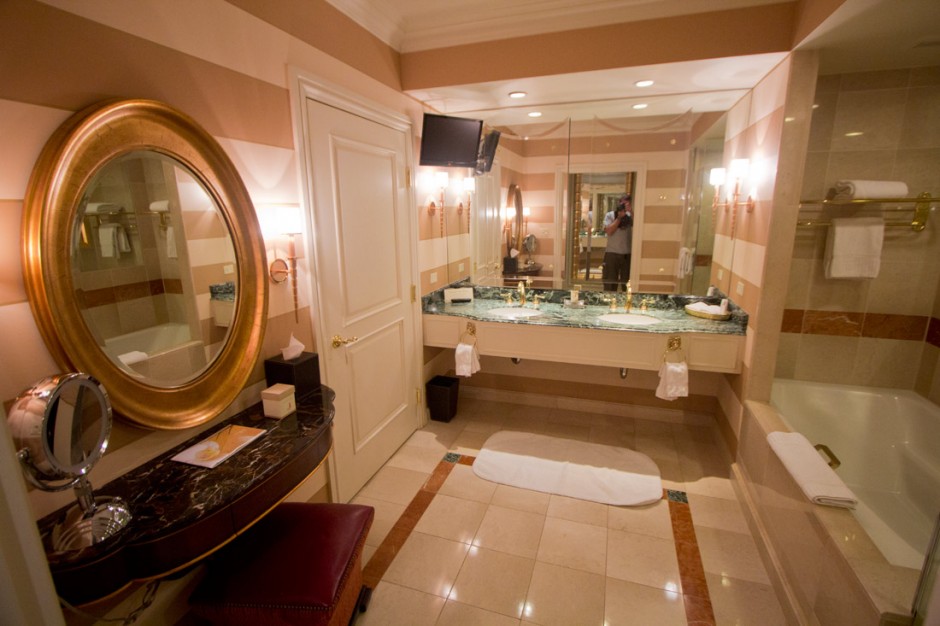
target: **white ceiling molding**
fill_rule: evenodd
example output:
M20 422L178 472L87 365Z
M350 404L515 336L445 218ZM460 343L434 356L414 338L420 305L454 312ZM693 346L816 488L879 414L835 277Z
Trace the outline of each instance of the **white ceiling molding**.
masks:
M326 0L332 5L397 50L404 53L523 36L698 13L772 4L780 0L710 0L705 7L701 0Z
M325 0L331 5L395 50L400 50L404 37L404 31L403 27L404 17L398 10L390 9L386 3L367 0Z

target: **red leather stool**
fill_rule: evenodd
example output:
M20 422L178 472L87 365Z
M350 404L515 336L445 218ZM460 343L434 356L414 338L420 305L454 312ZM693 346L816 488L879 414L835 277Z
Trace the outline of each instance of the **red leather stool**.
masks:
M256 626L262 624L347 625L357 613L364 610L370 591L362 587L361 553L375 513L372 507L346 504L282 503L210 560L207 575L189 599L193 613L215 624Z

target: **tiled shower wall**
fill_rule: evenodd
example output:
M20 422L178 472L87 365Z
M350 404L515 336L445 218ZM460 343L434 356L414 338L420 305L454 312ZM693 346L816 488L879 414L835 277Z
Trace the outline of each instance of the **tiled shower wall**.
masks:
M912 389L940 403L940 377L937 366L940 349L940 302L937 296L940 285L940 226L935 210L925 231L917 233L905 227L887 228L879 274L875 279L826 280L823 264L827 228L797 228L776 373L778 377L843 384ZM808 200L823 198L836 181L844 179L893 180L906 182L911 197L926 191L937 197L940 191L940 67L820 76L818 83L801 198ZM803 206L801 218L883 214L878 210L824 209ZM884 212L886 221L909 221L913 211Z

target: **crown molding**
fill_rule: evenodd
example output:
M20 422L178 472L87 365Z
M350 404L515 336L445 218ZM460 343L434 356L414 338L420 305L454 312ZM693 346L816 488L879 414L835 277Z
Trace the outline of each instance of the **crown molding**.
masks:
M367 0L325 0L331 5L394 49L400 51L404 40L403 18L384 3Z

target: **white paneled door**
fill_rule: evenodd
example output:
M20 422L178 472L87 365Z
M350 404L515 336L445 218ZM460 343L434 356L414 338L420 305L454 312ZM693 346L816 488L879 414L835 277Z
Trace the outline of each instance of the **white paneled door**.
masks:
M398 123L390 125L359 110L354 113L307 97L305 101L307 174L312 210L316 285L318 304L318 342L325 383L336 391L332 491L335 500L348 502L418 427L418 347L415 336L416 306L413 302L413 256L407 143L410 133Z

